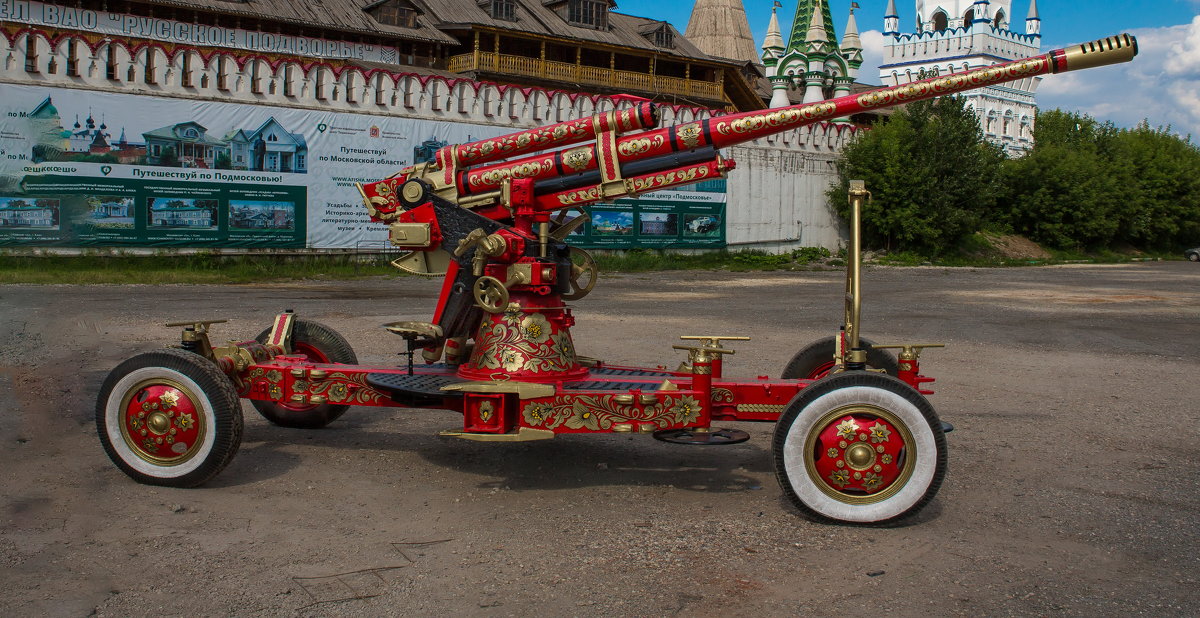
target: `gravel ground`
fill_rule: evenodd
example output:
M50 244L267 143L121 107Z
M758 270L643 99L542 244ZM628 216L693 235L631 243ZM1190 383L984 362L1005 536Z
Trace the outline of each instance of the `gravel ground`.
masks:
M8 616L249 615L279 616L478 615L721 615L736 614L1198 615L1197 570L1200 368L1196 359L1200 266L1175 262L1017 269L868 268L864 274L865 334L878 343L939 341L949 346L923 356L924 373L939 378L931 402L958 429L949 435L950 473L936 500L907 526L885 529L820 525L803 518L784 498L773 476L769 424L735 424L753 435L745 444L704 448L664 444L644 436L583 436L516 444L473 443L436 436L460 421L444 411L355 408L326 429L304 431L273 427L246 405L246 438L233 463L206 487L189 490L154 488L133 483L107 460L94 433L93 402L105 373L126 357L176 340L168 321L225 317L214 338L248 338L285 307L341 330L365 363L394 363L401 341L378 328L384 321L429 319L440 282L418 279L233 286L0 286L0 518L0 614ZM682 357L669 348L680 334L751 335L726 363L727 375L773 375L807 342L834 332L840 320L841 272L743 274L687 272L606 277L576 309L578 352L621 364L676 365Z

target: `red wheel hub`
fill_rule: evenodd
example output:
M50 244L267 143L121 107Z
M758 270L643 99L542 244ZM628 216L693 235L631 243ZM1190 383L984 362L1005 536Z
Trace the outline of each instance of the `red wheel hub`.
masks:
M848 502L869 502L885 498L901 487L911 473L912 463L908 448L912 441L911 435L903 423L886 411L868 406L856 406L850 409L839 410L827 416L812 429L809 440L811 457L810 466L814 479L826 493Z
M805 377L812 380L819 379L826 376L833 368L836 364L831 360L812 369L809 374Z
M122 433L128 446L140 458L153 464L170 466L181 464L195 455L205 434L205 420L195 397L186 388L172 382L156 380L140 384L128 393L122 403L121 413Z
M322 351L306 342L295 342L293 345L293 355L306 357L309 362L326 364L330 362L328 356Z

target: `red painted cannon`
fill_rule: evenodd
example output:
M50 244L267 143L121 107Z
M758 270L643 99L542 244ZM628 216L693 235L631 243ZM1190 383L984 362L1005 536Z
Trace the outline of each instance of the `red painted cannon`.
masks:
M722 421L774 421L774 465L784 493L805 513L819 519L859 523L888 523L914 514L934 497L946 473L946 426L928 402L918 353L932 344L871 345L859 336L858 208L867 194L861 183L851 183L853 214L845 316L840 333L798 351L779 378L736 379L725 376L726 343L749 337L710 335L683 336L688 359L676 369L630 367L578 355L570 330L576 319L568 303L586 296L596 281L595 261L564 240L584 219L551 219L554 212L723 176L735 166L718 149L807 124L1022 78L1127 61L1137 53L1135 39L1122 35L1005 64L812 104L734 114L659 129L652 103L437 151L435 161L404 169L391 178L359 187L372 220L389 226L391 243L412 250L395 265L412 272L445 274L441 295L430 322L394 322L383 327L406 340L406 366L360 366L350 344L333 330L285 311L257 339L213 347L207 334L212 322L185 322L179 347L138 355L115 368L102 385L96 413L99 438L115 465L139 482L178 487L198 486L220 472L236 453L243 432L240 399L246 398L269 420L282 426L316 428L330 423L352 406L443 408L461 414L463 427L443 434L478 441L535 441L566 433L638 433L681 444L730 444L749 438L743 431L713 428ZM897 359L885 347L903 348Z

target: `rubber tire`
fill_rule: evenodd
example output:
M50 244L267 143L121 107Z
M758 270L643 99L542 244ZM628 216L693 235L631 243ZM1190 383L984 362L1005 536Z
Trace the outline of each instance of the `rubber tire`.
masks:
M333 329L315 321L295 319L291 338L293 351L307 354L312 361L326 364L357 364L357 357L348 341ZM253 406L262 416L275 425L291 428L313 429L325 427L344 414L351 406L331 403L291 406L280 402L257 400L251 400ZM266 329L257 338L257 342L264 343L268 340L271 329Z
M1196 262L1200 262L1200 252L1187 252L1185 255L1189 261Z
M781 375L782 379L818 379L824 377L832 366L832 359L836 349L836 337L826 337L813 342L795 354L785 367ZM868 367L885 370L888 375L897 376L899 369L897 357L887 349L875 349L872 342L864 338L860 338L860 343L867 351L867 361Z
M211 479L229 464L240 446L243 430L243 419L240 399L230 379L210 361L194 353L175 349L165 349L138 355L127 360L111 371L103 383L98 398L95 416L97 431L104 450L116 466L133 479L143 484L183 488L198 486ZM131 451L121 432L120 403L129 388L147 379L166 378L183 384L201 400L196 402L208 430L199 451L189 461L173 466L157 465L141 458Z
M777 479L789 500L808 517L821 522L863 525L885 525L894 524L914 515L934 498L944 479L947 469L946 442L941 423L929 402L919 393L897 378L872 372L852 371L829 376L802 390L785 409L776 427L773 442L773 451ZM811 477L802 458L813 454L804 452L808 433L822 417L840 407L857 404L868 404L885 409L904 421L913 438L915 466L911 476L894 495L873 504L859 505L842 502L824 493Z

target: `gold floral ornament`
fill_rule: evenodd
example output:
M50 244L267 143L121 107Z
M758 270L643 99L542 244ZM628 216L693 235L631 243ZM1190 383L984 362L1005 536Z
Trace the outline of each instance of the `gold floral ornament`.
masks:
M266 373L266 378L269 382L276 383L280 381L283 377L281 372L277 370L273 369Z
M548 402L529 402L522 410L523 419L528 426L553 429L561 425L574 429L607 430L615 423L648 423L664 429L682 423L679 415L679 399L665 396L658 404L641 406L616 403L611 396L572 395L574 396L560 396ZM689 396L688 408L699 411L699 402Z
M349 395L349 390L345 383L335 383L328 389L328 396L331 401L344 401Z
M859 425L852 419L845 419L837 425L836 430L838 435L851 441L855 440Z
M565 152L562 156L563 163L570 169L574 171L581 171L586 168L593 158L592 148L589 146L571 149Z
M525 364L523 359L517 350L509 349L500 352L499 357L499 363L500 367L507 371L518 371Z
M893 460L893 456L890 454L884 454L880 459L881 463L885 465L890 465Z
M524 313L519 306L514 303L510 303L508 307L502 314L500 318L502 322L511 326L518 326L524 318Z
M178 428L185 431L191 428L195 421L194 417L189 413L184 413L175 419L175 423Z
M148 437L141 443L144 451L151 452L157 452L158 446L154 438Z
M734 400L734 395L732 391L724 388L713 388L711 394L711 401L714 403L732 403Z
M879 488L882 482L882 476L875 473L868 473L863 477L862 486L868 491L873 491Z
M578 190L558 195L557 198L561 205L569 205L581 202L598 200L602 198L601 190L598 186L594 186L584 190Z
M595 431L599 429L599 419L594 410L581 401L577 401L573 406L571 415L566 419L565 424L568 428L575 429L580 429L584 428Z
M180 397L179 393L173 390L169 390L158 396L161 402L163 407L167 408L176 406Z
M567 332L552 333L552 326L545 316L539 313L526 315L517 325L507 315L496 322L482 324L476 340L475 352L472 358L472 364L483 369L502 369L506 371L553 372L569 371L577 364L573 344Z
M829 477L831 482L839 487L843 487L849 483L850 481L849 473L845 470L840 470L840 469L832 472Z
M831 458L836 458L839 452L838 449L832 447L827 450L827 456Z
M547 419L553 411L552 407L543 403L531 403L526 405L523 411L523 417L526 424L536 427L545 423Z
M702 128L700 123L692 123L679 126L676 132L676 138L688 148L694 148L698 146L702 133Z
M674 405L670 409L675 418L676 423L683 424L687 424L693 422L700 414L702 410L699 402L691 396L683 396L676 400Z
M130 427L135 431L142 429L146 425L143 419L139 417L134 417L129 420Z
M367 384L365 374L349 374L341 371L329 373L327 380L311 383L298 380L294 383L293 392L300 393L307 391L314 395L325 395L329 400L355 404L363 404L370 405L378 403L386 399L384 395Z
M524 318L521 322L521 330L525 340L534 345L539 345L549 340L551 333L551 327L548 321L543 314L535 313Z
M870 442L877 444L883 442L888 442L891 432L886 426L879 422L876 423L876 424L870 427Z

